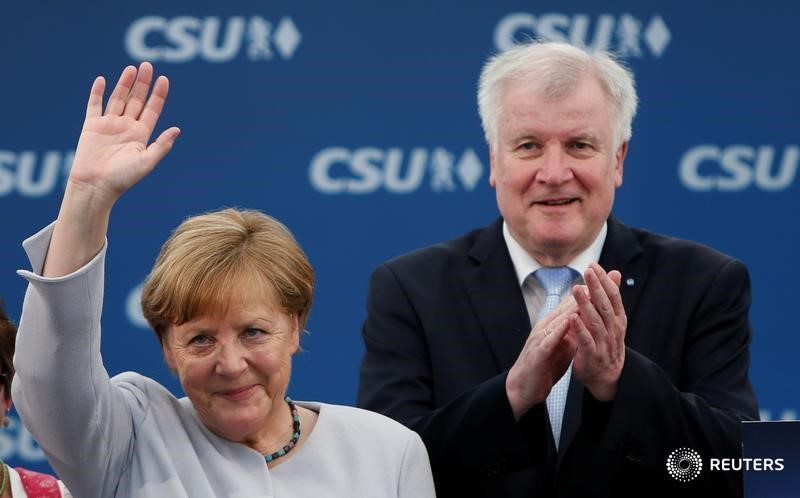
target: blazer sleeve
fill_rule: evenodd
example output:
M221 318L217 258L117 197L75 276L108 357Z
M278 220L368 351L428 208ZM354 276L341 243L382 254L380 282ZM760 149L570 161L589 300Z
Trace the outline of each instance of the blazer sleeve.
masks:
M34 271L18 271L29 283L24 301L14 360L16 372L12 388L13 398L23 422L43 449L51 465L75 496L112 496L125 458L129 453L133 437L132 415L121 391L113 387L104 368L100 352L100 319L102 306L104 265L106 246L86 266L67 276L50 279L40 276L52 232L52 225L25 241L24 245Z
M700 288L695 301L688 295L684 301L690 312L687 331L674 331L674 341L684 343L677 378L672 378L658 364L630 348L626 349L625 365L620 379L617 397L610 406L596 401L586 391L582 425L600 445L615 452L647 475L664 477L667 456L677 448L687 447L699 452L702 458L739 458L741 454L741 420L758 420L757 402L748 377L751 330L748 315L750 303L750 286L748 272L741 262L729 259ZM734 472L706 472L694 486L707 489L721 496L741 496L741 474Z
M358 401L359 406L387 415L403 423L420 434L427 447L437 484L452 476L464 482L494 476L537 465L544 465L548 436L543 405L533 408L519 423L515 420L504 389L507 370L484 381L451 400L439 404L433 382L433 362L427 336L433 328L422 322L413 302L389 266L382 265L372 274L367 299L367 314L362 332L366 349L361 368Z

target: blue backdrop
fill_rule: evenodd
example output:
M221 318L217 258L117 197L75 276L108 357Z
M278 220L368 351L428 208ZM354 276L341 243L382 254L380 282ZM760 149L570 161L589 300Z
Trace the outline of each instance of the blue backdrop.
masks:
M279 218L293 230L318 273L318 291L301 354L295 357L291 394L296 398L353 404L362 345L359 335L368 276L375 265L390 257L488 223L498 215L493 191L488 184L488 156L477 114L474 92L481 65L488 56L528 37L543 37L620 51L636 74L641 102L615 212L624 222L707 243L744 261L751 270L754 298L751 316L755 331L751 373L765 418L796 418L795 357L800 341L793 326L795 284L800 273L793 260L800 233L792 214L798 207L796 177L800 148L796 118L799 110L796 27L800 8L788 2L523 1L468 2L456 0L262 2L189 0L127 2L101 8L87 0L0 2L0 207L2 227L0 292L12 317L18 319L25 285L13 272L28 265L19 242L55 218L81 124L91 81L99 73L114 80L123 66L147 59L171 79L171 95L158 129L177 124L184 131L171 154L152 175L121 199L111 218L102 354L111 374L133 369L157 378L179 394L180 386L164 366L154 335L146 329L138 308L138 290L161 244L184 216L225 206L259 208ZM14 417L12 426L0 433L0 458L31 468L47 468L40 451Z

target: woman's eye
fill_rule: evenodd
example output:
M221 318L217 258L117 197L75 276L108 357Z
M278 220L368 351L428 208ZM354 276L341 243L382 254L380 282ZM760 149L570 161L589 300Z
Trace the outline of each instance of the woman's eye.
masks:
M190 340L190 344L197 346L204 346L209 344L211 340L210 339L207 335L202 335L202 334L194 337Z

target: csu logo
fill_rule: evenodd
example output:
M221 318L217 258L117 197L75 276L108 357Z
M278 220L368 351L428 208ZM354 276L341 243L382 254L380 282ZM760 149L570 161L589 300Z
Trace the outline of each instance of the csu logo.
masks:
M132 325L142 328L149 328L149 325L143 314L141 306L141 300L143 288L143 282L142 282L129 291L128 296L125 302L125 310L127 318Z
M125 46L130 57L134 59L178 63L185 62L198 58L214 63L228 62L238 56L244 47L247 57L252 60L272 60L276 54L287 60L292 57L302 38L298 29L290 17L283 17L275 24L259 16L222 18L218 17L207 17L203 18L187 16L168 18L157 16L147 16L135 20L129 27L125 36Z
M483 165L473 150L468 148L458 156L441 147L431 149L417 147L408 151L398 148L385 149L366 147L353 150L339 147L322 149L312 158L309 170L310 182L315 189L324 194L370 194L382 188L391 193L406 194L417 191L426 180L432 190L436 192L455 192L459 187L472 192L483 173Z
M511 13L502 18L495 28L494 37L495 46L500 52L509 49L520 40L532 38L563 42L599 50L612 50L623 57L643 57L647 51L656 58L661 57L671 39L671 34L662 17L657 14L645 22L627 13L616 16L609 14L602 14L594 18L585 14L575 14L571 15L552 13L537 15L526 13Z
M33 198L46 196L51 193L68 178L74 157L74 150L64 152L58 151L49 151L42 153L32 151L14 152L0 149L0 198L17 192L20 196Z
M779 191L790 187L795 178L800 157L800 146L790 145L783 147L782 151L767 145L756 147L745 145L731 145L723 148L705 144L693 147L684 154L679 164L679 177L684 186L690 190L701 192L710 191L733 192L740 191L753 186L763 191Z

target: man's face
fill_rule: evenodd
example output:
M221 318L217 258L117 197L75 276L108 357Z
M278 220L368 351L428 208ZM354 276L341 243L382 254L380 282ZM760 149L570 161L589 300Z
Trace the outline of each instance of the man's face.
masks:
M627 149L627 142L615 148L611 105L599 84L593 77L585 77L573 92L557 100L545 100L523 82L511 82L506 89L497 126L497 139L490 149L491 165L490 183L495 188L499 208L513 237L540 263L547 266L565 265L591 244L610 213L616 188L622 184L623 162Z

